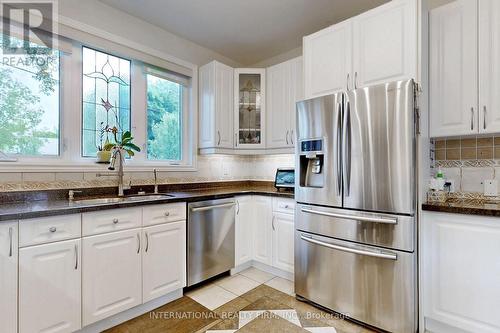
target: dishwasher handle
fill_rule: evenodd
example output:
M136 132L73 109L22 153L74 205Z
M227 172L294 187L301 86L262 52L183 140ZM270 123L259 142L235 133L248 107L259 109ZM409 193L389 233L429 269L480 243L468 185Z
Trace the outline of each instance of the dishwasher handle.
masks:
M204 211L221 208L232 207L236 205L234 202L233 202L221 204L207 206L197 207L192 207L191 210L193 212L197 212Z

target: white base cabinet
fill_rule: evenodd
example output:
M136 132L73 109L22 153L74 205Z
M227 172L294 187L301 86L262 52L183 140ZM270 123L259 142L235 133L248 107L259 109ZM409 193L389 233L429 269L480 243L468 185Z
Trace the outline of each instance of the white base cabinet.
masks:
M252 260L253 256L253 230L254 218L253 220L254 213L253 196L242 196L236 198L237 204L235 223L235 266L241 265Z
M272 198L263 196L254 196L253 234L254 256L254 260L270 266L272 265L272 223L271 225L272 217Z
M500 318L499 314L500 304L500 225L497 217L489 217L471 216L455 214L433 213L425 213L423 217L422 228L423 249L421 255L423 259L423 311L426 323L430 322L437 323L442 327L449 327L449 329L442 329L438 332L450 332L462 331L478 333L500 333ZM431 331L433 327L425 327Z
M186 284L186 261L181 259L186 258L186 222L177 222L148 227L143 229L143 243L144 249L142 257L143 303L147 302L176 290L183 288Z
M141 228L83 238L83 270L82 279L83 327L133 307L142 303L141 245Z
M7 333L17 333L17 317L18 301L17 297L18 291L18 223L17 222L4 222L0 223L0 319L1 331Z
M294 215L274 212L273 215L273 266L287 272L294 273L294 235L295 231L294 222Z
M21 248L19 253L19 333L44 332L72 332L81 329L81 240L77 239L49 244Z

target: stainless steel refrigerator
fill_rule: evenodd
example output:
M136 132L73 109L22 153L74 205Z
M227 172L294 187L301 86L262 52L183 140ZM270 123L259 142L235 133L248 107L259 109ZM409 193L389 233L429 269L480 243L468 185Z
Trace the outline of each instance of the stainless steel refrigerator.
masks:
M417 119L415 105L416 85L412 79L369 87L297 102L296 192L295 289L297 296L347 316L354 320L391 332L417 332L416 227L416 143Z

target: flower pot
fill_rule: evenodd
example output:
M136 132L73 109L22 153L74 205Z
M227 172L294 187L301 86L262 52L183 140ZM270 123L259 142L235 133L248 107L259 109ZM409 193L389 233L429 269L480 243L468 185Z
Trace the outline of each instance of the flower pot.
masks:
M97 162L100 163L109 163L110 161L111 155L111 151L98 151L97 154Z

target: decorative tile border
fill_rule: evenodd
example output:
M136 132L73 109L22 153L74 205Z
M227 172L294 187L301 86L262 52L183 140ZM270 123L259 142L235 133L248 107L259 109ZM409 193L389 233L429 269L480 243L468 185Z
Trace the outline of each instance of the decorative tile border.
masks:
M444 168L463 167L490 167L499 166L500 164L500 160L436 160L433 167L436 168L440 167Z

